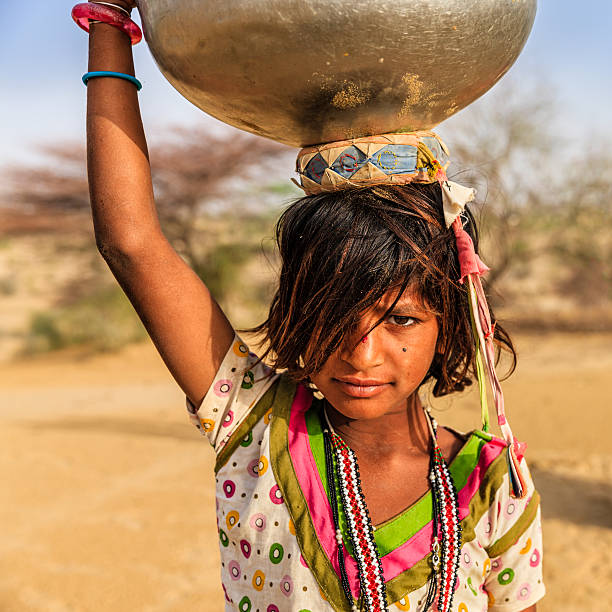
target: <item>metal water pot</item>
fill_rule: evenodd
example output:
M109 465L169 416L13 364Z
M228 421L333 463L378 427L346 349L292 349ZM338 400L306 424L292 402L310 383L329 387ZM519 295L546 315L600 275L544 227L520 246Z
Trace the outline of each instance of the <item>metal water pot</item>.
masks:
M137 0L148 45L162 73L183 96L207 113L235 127L291 145L304 146L372 134L432 128L488 91L514 63L527 39L536 13L536 0Z

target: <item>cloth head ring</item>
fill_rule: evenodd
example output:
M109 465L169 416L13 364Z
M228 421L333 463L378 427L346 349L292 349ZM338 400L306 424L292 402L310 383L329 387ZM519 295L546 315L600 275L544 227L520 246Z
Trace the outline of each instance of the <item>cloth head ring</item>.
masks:
M474 198L475 190L450 181L446 178L446 169L449 164L449 152L443 141L433 132L422 131L399 134L388 134L358 138L304 148L297 155L296 170L301 182L294 181L307 195L311 195L355 187L364 187L376 185L404 185L411 182L424 183L439 182L442 187L445 219L448 228L463 211L466 204Z

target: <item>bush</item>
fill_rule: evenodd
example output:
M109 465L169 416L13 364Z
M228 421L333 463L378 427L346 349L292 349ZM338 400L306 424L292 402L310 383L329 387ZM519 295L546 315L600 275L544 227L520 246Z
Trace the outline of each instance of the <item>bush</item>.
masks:
M75 346L84 346L93 351L105 351L116 350L128 343L144 339L146 332L125 295L117 285L102 288L68 305L33 314L25 340L23 354L31 354L45 352Z

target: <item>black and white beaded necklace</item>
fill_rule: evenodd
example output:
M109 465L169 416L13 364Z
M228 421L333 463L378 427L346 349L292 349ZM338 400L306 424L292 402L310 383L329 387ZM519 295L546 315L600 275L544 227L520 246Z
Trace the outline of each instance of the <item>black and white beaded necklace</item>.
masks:
M362 490L356 454L333 429L323 406L320 417L323 431L327 482L337 544L337 557L343 590L353 612L364 610L368 612L387 612L387 598L382 563L375 543L373 527ZM461 528L458 511L457 494L451 474L437 442L437 424L428 410L424 409L432 440L429 477L431 483L433 507L431 558L432 572L423 611L447 612L451 610L454 591L456 586L461 546ZM340 500L347 520L349 535L357 563L359 575L360 594L357 603L353 598L344 560L344 544L340 527L338 502L335 480L336 472L340 487Z

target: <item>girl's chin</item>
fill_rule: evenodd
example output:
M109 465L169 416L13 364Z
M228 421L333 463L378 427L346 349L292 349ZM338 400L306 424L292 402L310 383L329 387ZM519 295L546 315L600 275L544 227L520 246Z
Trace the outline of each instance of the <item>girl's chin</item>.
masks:
M406 409L407 399L399 399L394 402L387 399L377 397L369 398L356 398L348 397L337 394L324 395L328 403L333 407L336 412L349 419L354 420L366 420L378 418L396 412L400 412Z

